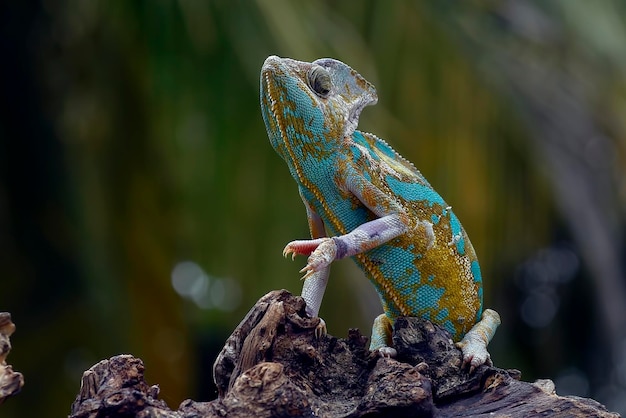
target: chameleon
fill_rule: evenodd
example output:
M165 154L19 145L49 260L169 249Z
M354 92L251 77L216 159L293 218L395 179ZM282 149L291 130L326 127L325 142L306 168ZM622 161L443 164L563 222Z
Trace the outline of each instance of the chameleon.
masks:
M425 318L447 330L462 351L462 366L469 365L470 371L483 364L492 364L487 346L501 320L496 311L483 308L482 276L474 248L456 215L418 170L383 140L372 134L357 130L360 115L365 106L376 104L378 100L375 87L347 64L331 58L322 58L309 63L270 55L263 63L260 78L260 101L263 118L271 145L285 162L296 183L306 211L311 238L289 242L284 249L283 256L308 255L303 278L302 296L306 303L306 313L312 317L318 316L333 260L352 258L374 286L380 298L384 312L373 321L370 349L383 357L397 357L397 351L391 346L394 321L400 316L416 316ZM326 335L326 323L322 319L315 334Z

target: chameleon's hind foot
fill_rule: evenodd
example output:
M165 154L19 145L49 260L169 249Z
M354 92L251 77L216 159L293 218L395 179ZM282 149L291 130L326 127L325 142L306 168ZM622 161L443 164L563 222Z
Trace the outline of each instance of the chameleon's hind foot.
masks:
M491 360L490 355L487 350L487 346L494 335L497 327L501 323L499 314L495 311L487 308L483 313L481 319L464 337L456 346L461 349L463 356L462 368L469 366L469 372L471 373L478 367L484 364L491 366L493 364Z
M385 358L396 358L397 356L397 350L391 347L385 346L378 348L377 351L379 356Z
M393 329L391 321L384 313L375 318L372 328L372 333L370 345L370 351L376 351L380 357L393 358L397 357L397 350L391 347L391 337Z

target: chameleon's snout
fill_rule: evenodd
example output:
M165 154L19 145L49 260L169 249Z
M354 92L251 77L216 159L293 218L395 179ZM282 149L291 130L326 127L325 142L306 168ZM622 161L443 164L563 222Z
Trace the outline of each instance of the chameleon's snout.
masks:
M264 62L262 68L262 72L266 71L268 69L274 68L281 58L275 55L270 55L272 56L267 57Z

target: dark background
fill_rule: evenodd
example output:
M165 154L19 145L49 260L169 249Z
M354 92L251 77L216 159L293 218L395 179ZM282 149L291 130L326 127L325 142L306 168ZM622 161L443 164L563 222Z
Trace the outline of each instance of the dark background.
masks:
M284 243L308 234L304 209L284 163L270 147L259 111L258 77L263 60L271 53L308 61L328 55L348 63L378 88L379 104L362 112L360 128L380 135L417 166L459 215L480 257L485 283L486 306L500 311L503 321L490 349L497 366L521 369L525 380L554 378L558 393L593 397L626 414L626 309L624 239L626 219L626 3L619 1L360 1L94 1L2 2L0 15L0 310L11 312L17 326L9 362L26 376L23 392L0 406L2 417L65 416L79 388L81 372L101 359L129 352L145 360L148 382L160 384L163 397L173 409L184 399L212 400L211 365L226 338L258 298L274 288L300 293L299 269L306 260L291 262L280 257ZM349 261L340 261L333 270L321 313L333 335L346 336L348 327L358 327L366 334L381 308L369 283Z

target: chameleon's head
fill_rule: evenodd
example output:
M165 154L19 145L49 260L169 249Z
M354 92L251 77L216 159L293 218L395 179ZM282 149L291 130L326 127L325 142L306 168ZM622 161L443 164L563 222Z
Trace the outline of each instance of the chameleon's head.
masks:
M375 88L354 70L342 62L327 58L308 63L275 56L271 56L266 59L261 72L261 108L270 141L275 149L288 163L292 169L298 167L304 158L323 158L325 154L332 154L344 138L352 135L357 126L360 113L365 106L376 103L377 99Z

